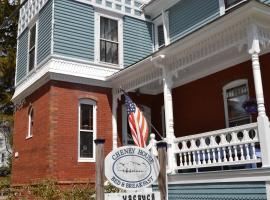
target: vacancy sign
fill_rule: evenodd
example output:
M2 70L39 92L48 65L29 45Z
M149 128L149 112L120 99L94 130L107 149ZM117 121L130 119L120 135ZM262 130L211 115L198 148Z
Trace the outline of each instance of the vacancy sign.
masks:
M105 200L160 200L160 193L158 192L153 192L151 193L113 193L105 194Z
M151 154L148 150L139 147L131 146L127 146L125 147L121 147L116 149L109 153L105 159L105 175L109 182L115 186L121 189L126 190L139 190L151 185L155 182L159 174L159 164L157 158ZM123 200L131 198L125 198L128 196L123 196ZM154 199L149 197L145 200L151 199L150 200Z

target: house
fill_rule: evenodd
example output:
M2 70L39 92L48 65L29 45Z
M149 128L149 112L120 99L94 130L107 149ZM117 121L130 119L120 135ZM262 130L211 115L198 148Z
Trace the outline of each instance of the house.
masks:
M153 126L150 131L156 135L156 139L164 137L168 145L168 165L169 199L270 199L270 133L268 117L270 113L270 67L270 13L269 0L203 0L154 0L150 1L127 0L30 0L21 8L18 32L18 46L15 93L13 99L16 106L12 177L13 186L30 183L46 178L54 178L61 184L78 184L90 182L94 183L95 165L95 151L94 138L106 138L105 149L106 154L119 146L131 143L123 97L121 89L124 89L141 108ZM153 148L156 141L153 134L149 143Z

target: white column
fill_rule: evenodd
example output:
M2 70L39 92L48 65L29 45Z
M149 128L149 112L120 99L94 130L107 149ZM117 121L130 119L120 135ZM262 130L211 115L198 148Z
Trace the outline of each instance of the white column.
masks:
M113 149L116 149L117 147L117 113L118 99L118 95L113 94L112 101L113 101L112 104L112 137L113 145Z
M221 14L221 16L225 14L226 8L225 9L225 4L224 0L219 0L220 16Z
M259 135L261 151L262 155L262 163L263 167L270 167L270 133L269 120L267 116L266 115L264 101L263 87L261 75L260 64L259 59L260 47L257 29L256 25L252 24L249 28L248 30L249 48L249 54L251 55L252 61L253 76L254 80L255 87L256 97L258 108L258 119L257 117Z
M162 10L162 19L163 23L164 37L165 46L169 45L170 43L169 27L169 19L168 12L170 11L166 11Z
M174 125L173 108L172 89L172 77L167 75L165 70L163 66L163 82L164 102L165 114L166 134L166 140L168 144L168 150L167 148L168 158L168 167L169 173L174 173L174 170L176 163L174 152L173 147L174 149L174 137L175 139L174 130Z
M268 180L266 183L266 194L267 200L270 200L270 183Z

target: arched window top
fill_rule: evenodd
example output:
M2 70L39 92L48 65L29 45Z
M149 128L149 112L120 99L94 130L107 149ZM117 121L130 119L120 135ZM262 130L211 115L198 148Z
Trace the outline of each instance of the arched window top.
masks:
M30 106L28 110L28 130L26 138L27 138L27 139L32 137L33 136L33 132L34 118L34 110L32 106Z
M86 98L81 98L83 99L79 99L79 104L85 104L96 105L96 101L92 99Z
M248 79L240 79L231 82L227 84L223 87L224 106L225 112L226 126L229 127L237 126L245 124L251 123L252 119L251 116L247 113L243 107L243 103L249 99Z
M248 85L248 80L246 79L237 79L239 80L235 80L230 82L223 87L223 92L226 92L226 90L237 87L243 85Z

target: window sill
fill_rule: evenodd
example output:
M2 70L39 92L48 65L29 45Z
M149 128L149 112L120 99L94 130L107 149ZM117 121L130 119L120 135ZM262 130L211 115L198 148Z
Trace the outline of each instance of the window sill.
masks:
M30 135L32 136L28 136L24 139L28 140L32 138L34 136Z
M82 162L89 163L95 163L96 162L94 158L79 158L78 161L80 163L84 163Z

